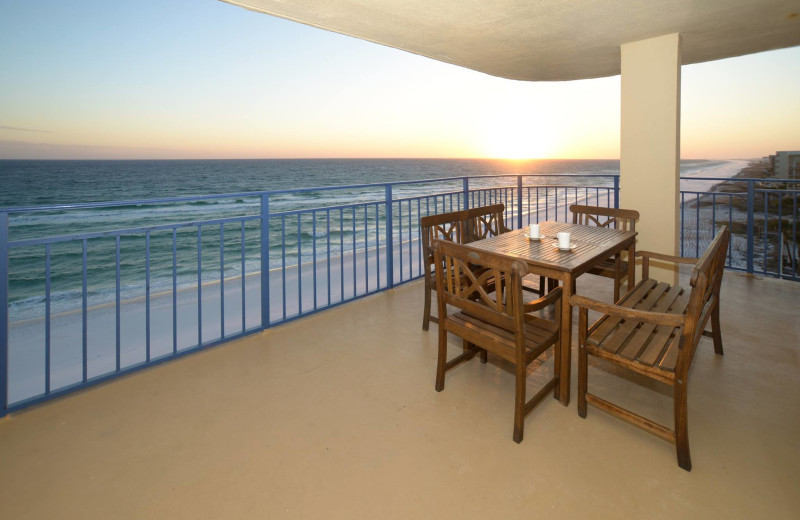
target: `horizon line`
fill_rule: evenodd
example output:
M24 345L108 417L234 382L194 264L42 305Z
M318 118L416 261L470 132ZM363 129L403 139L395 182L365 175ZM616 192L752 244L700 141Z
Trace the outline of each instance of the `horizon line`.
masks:
M390 157L273 157L251 158L113 158L4 158L0 157L0 161L49 161L54 162L81 161L85 162L98 161L108 162L112 161L125 162L150 161L278 161L300 160L321 161L333 161L342 160L346 161L357 160L419 160L434 161L438 160L499 161L518 163L541 161L620 161L620 157L604 158L563 158L555 157L522 159L518 158L488 157ZM704 160L708 161L723 160L750 160L762 159L766 157L744 157L712 158L682 157L679 160Z

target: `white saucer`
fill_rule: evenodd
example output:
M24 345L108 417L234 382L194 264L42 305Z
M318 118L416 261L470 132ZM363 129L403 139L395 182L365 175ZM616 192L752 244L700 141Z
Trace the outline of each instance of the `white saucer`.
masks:
M551 245L560 251L567 252L573 250L577 247L577 244L570 244L569 248L563 248L559 247L558 243L556 242L555 242Z
M546 238L545 235L540 235L540 236L535 238L530 236L527 234L523 235L530 241L540 241L543 239L541 238Z

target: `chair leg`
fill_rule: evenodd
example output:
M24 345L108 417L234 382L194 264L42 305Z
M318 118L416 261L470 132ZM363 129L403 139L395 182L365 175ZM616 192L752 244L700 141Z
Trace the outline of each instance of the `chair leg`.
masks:
M587 414L587 404L586 395L588 387L588 351L586 347L586 331L588 316L588 310L582 307L579 311L579 340L578 363L578 413L580 417L585 418Z
M560 384L563 348L570 348L570 345L565 345L563 336L559 330L557 339L553 347L554 359L554 377L556 381L553 391L553 395L556 400L560 400ZM559 324L561 323L561 307L558 301L556 302L554 312L554 323ZM549 283L552 280L548 280Z
M586 418L587 414L587 401L586 397L588 384L588 353L584 345L579 345L578 376L578 415L582 418Z
M435 387L436 391L441 391L444 389L445 373L447 361L447 332L444 327L440 324L439 329L438 327L439 333L438 356L437 363L436 380Z
M714 346L715 353L719 355L724 355L721 335L720 323L719 308L719 304L717 304L712 312L711 319L712 335Z
M463 355L467 355L472 354L472 357L477 349L482 364L486 364L488 360L488 353L486 349L481 348L474 344L469 342L465 339L462 338L463 351Z
M690 455L688 433L687 410L687 401L686 380L681 381L676 381L674 389L674 408L675 424L676 446L677 458L679 467L690 472L692 467Z
M621 252L614 256L614 271L613 286L614 292L613 301L615 304L619 301L620 297L621 275L622 277L621 264Z
M525 412L526 384L526 368L524 363L517 363L516 370L515 414L514 421L514 429L513 438L514 442L519 443L523 440Z
M432 291L431 283L426 277L425 282L425 289L423 318L423 322L422 327L423 331L428 331L429 327L431 307L431 303Z
M560 378L561 356L561 349L563 348L562 341L560 335L553 347L554 363L553 367L554 373L554 377L556 381L553 391L553 396L557 401L559 398L559 384ZM556 321L557 323L560 321Z

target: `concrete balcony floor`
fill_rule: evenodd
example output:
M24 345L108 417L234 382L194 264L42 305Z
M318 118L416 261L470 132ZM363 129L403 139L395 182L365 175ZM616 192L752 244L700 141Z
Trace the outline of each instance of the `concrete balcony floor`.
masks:
M674 446L590 407L587 419L577 417L574 362L571 405L565 408L549 397L526 419L525 439L519 446L512 441L514 375L496 359L483 366L476 358L448 373L444 392L434 392L437 331L421 332L421 283L405 286L16 413L0 421L0 519L87 518L505 518L798 518L800 501L800 365L798 361L800 285L728 272L724 279L722 320L725 357L715 357L710 339L702 339L689 379L689 428L694 469L690 473L677 468ZM590 389L671 425L671 402L664 389L613 376L605 368L590 367ZM579 292L610 299L610 281L586 275L579 282ZM529 376L529 393L552 367L549 359ZM453 339L453 355L461 348Z

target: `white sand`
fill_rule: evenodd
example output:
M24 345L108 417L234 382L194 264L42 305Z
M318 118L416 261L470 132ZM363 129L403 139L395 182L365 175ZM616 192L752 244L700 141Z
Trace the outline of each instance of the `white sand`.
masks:
M743 169L749 165L750 161L744 160L731 160L721 165L684 175L683 177L690 178L694 177L701 178L712 178L716 180L681 181L681 190L700 192L708 192L717 184L736 175ZM688 202L697 198L693 195L687 195L684 202Z

